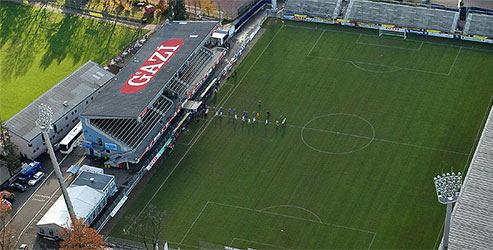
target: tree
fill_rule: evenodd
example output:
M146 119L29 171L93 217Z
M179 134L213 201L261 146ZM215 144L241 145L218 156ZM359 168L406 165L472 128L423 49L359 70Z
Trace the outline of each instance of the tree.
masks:
M199 3L201 7L202 8L207 11L207 15L210 16L211 16L211 11L214 11L215 9L215 8L212 2L210 1L212 0L200 0Z
M169 17L173 20L184 20L188 19L188 13L186 12L186 8L184 2L184 0L169 0L168 7L168 13Z
M5 160L6 164L11 176L13 175L16 169L20 167L21 162L19 159L18 155L16 154L17 148L17 146L10 141L9 137L7 137L8 139L3 141L3 149L5 153Z
M159 236L163 231L164 221L166 216L166 212L159 210L153 205L149 205L149 206L140 217L135 216L130 219L131 222L126 231L124 228L124 232L129 234L134 235L140 238L146 249L150 250L155 248L159 243Z
M16 233L16 231L11 224L8 224L10 220L10 215L9 213L11 209L8 207L2 202L0 202L0 250L6 250L13 249L15 245L15 240L14 240Z
M64 239L61 243L61 250L87 250L103 249L104 245L104 242L101 235L94 229L89 227L89 226L85 221L84 223L84 218L72 218L72 222L70 228L63 228L63 231L59 232L59 236Z

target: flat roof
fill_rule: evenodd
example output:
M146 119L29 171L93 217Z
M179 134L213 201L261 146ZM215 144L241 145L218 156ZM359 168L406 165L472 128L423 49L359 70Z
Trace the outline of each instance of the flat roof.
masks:
M42 132L35 123L39 116L39 104L45 104L51 107L53 111L52 121L54 122L65 116L69 112L76 106L82 102L109 81L115 75L110 72L103 69L96 63L92 61L88 61L53 87L47 91L34 101L15 115L5 122L10 131L29 142ZM62 105L66 100L67 106Z
M71 186L88 186L97 190L103 190L104 188L114 177L110 175L94 173L95 172L82 171L76 178L72 183Z
M182 22L177 21L162 26L143 46L134 57L105 87L98 96L81 114L83 117L104 119L119 118L136 119L141 113L150 103L160 93L167 83L203 41L210 35L218 23L214 21L204 21ZM121 87L126 86L129 79L135 77L134 73L138 72L145 62L151 60L150 57L161 44L172 39L178 39L183 41L183 44L176 50L172 56L147 84L144 88L132 93L123 93Z
M455 206L452 216L450 234L449 249L492 249L493 245L493 198L493 159L493 109L491 109L474 155L465 178L459 199Z

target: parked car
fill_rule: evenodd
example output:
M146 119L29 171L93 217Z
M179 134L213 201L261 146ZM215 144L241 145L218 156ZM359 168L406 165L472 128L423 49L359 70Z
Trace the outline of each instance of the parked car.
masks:
M18 181L22 183L27 183L32 177L32 176L40 170L42 166L40 162L36 162L34 161L26 165L25 162L22 166L22 169L19 174Z
M13 183L9 185L9 188L12 190L21 191L19 192L24 192L28 189L26 187L18 183Z
M45 175L44 173L40 171L41 172L37 172L28 182L29 187L30 186L34 186L39 182L42 180Z
M29 248L27 244L22 244L19 249L20 250L28 250Z
M4 190L0 192L0 198L6 199L7 200L11 202L14 201L15 197L15 194L7 191L5 190Z
M0 202L4 203L9 210L12 210L12 204L8 201L5 199L0 199Z

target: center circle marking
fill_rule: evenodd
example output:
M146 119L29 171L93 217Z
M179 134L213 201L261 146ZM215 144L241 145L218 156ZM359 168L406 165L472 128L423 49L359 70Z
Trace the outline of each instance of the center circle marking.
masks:
M304 124L304 125L301 130L301 138L304 144L311 149L317 151L321 153L330 154L348 154L360 151L364 149L370 145L373 141L375 138L375 129L374 127L369 121L362 117L357 115L345 113L332 113L328 114L322 115L316 117ZM337 152L322 150L314 147L305 141L304 134L305 129L310 129L308 126L309 124L318 119L325 117L329 117L332 116L344 116L353 117L359 119L364 122L370 127L372 131L372 135L368 143L354 150ZM341 134L341 132L337 131L327 131L325 132L330 133ZM350 136L354 136L352 135L347 135Z

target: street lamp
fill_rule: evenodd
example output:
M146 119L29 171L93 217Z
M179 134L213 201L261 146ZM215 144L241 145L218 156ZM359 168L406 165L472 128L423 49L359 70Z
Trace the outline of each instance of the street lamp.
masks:
M462 177L460 171L456 174L452 172L453 173L444 173L440 176L441 175L434 177L434 182L436 190L437 197L439 202L447 205L447 210L443 238L443 249L448 249L448 245L450 226L451 215L453 203L455 203L459 197L460 191L462 184Z
M48 134L51 129L51 123L52 119L53 111L50 106L43 104L39 104L39 118L36 122L40 129L49 153L51 161L63 195L71 220L76 217L69 195L60 170L59 165L57 160Z

